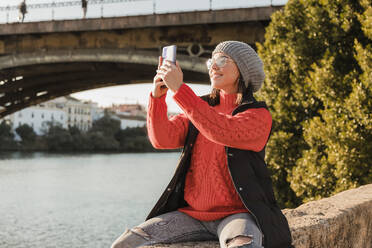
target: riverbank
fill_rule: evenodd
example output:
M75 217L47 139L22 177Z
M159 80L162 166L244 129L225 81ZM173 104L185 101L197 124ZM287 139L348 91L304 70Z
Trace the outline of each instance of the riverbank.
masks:
M45 152L58 152L101 153L107 152L112 153L135 152L139 153L146 152L163 152L164 150L155 149L150 142L147 134L147 130L145 126L120 129L120 123L116 120L109 117L111 116L105 116L94 122L92 128L84 132L75 127L64 128L53 123L48 123L47 127L44 131L42 135L37 135L31 127L25 124L21 125L15 130L11 130L11 126L3 121L0 125L0 151ZM173 149L171 150L166 150L166 152L180 151L180 149Z

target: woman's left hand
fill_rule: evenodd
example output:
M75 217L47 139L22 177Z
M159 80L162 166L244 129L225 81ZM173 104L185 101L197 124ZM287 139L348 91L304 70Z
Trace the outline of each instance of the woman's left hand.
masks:
M180 87L183 83L183 73L180 67L178 62L176 60L176 64L174 64L169 61L165 60L162 66L157 70L157 74L161 77L163 81L170 90L175 93Z

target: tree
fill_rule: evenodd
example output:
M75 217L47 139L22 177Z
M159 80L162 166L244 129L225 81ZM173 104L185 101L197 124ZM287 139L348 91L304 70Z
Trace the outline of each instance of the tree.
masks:
M47 145L49 151L72 151L73 149L73 141L71 136L68 130L64 129L59 123L48 122L47 125L48 127L45 132L44 137L46 141Z
M11 129L11 127L7 122L3 120L0 124L0 150L13 150L17 148L17 144L14 139L14 135Z
M92 128L89 130L88 135L91 144L95 150L106 151L113 151L119 149L119 142L115 139L115 135L120 129L120 121L112 118L106 111L105 115L101 118L93 122Z
M68 129L68 131L70 135L71 136L72 142L71 146L73 151L92 151L94 147L89 138L89 136L87 133L83 132L82 132L75 126L70 126Z
M93 122L93 123L92 127L90 131L93 132L103 132L103 134L110 137L115 135L120 129L120 121L112 118L109 114L105 113L105 115L101 118Z
M120 144L120 148L122 151L131 152L146 152L155 151L155 150L152 146L147 136L146 127L130 127L132 128L128 128L121 130L120 130L115 134L115 138Z
M21 124L23 125L18 126L15 130L20 137L21 137L22 141L22 143L26 144L30 144L34 142L35 142L36 136L37 136L32 127L26 124Z
M95 132L90 132L88 135L90 143L95 151L114 151L118 150L119 146L119 142L116 140L115 140L113 136L106 136L103 132L99 131Z
M338 192L372 182L372 118L371 114L372 104L371 62L372 16L371 0L290 0L284 8L272 15L272 20L266 31L264 44L257 44L258 51L264 62L266 75L265 84L259 96L265 99L270 107L273 118L273 133L267 149L267 161L273 175L276 196L282 207L293 207L303 202L328 196Z

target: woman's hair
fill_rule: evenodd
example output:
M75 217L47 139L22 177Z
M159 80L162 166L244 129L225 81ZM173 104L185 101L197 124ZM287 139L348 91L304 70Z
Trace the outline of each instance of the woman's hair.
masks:
M237 98L235 103L237 104L241 104L243 100L246 96L246 94L248 94L247 88L245 85L245 83L241 75L240 74L238 81L238 85ZM210 98L214 100L215 101L219 102L220 93L220 89L214 88L213 88L210 94Z

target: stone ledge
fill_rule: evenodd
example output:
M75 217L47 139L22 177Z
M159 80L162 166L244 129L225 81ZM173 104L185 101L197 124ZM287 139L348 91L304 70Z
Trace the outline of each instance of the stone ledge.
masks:
M283 212L287 218L289 223L293 239L293 243L296 248L372 248L372 184L368 184L355 189L348 190L337 194L331 197L306 203L294 209L284 209ZM145 246L148 248L154 247L173 248L191 247L210 248L219 248L219 242L189 242L163 245Z
M292 235L296 248L324 247L341 248L349 247L362 248L372 248L372 184L368 184L355 189L345 191L337 194L331 197L322 199L318 201L309 202L300 206L295 209L286 209L282 211L287 217L291 229Z

